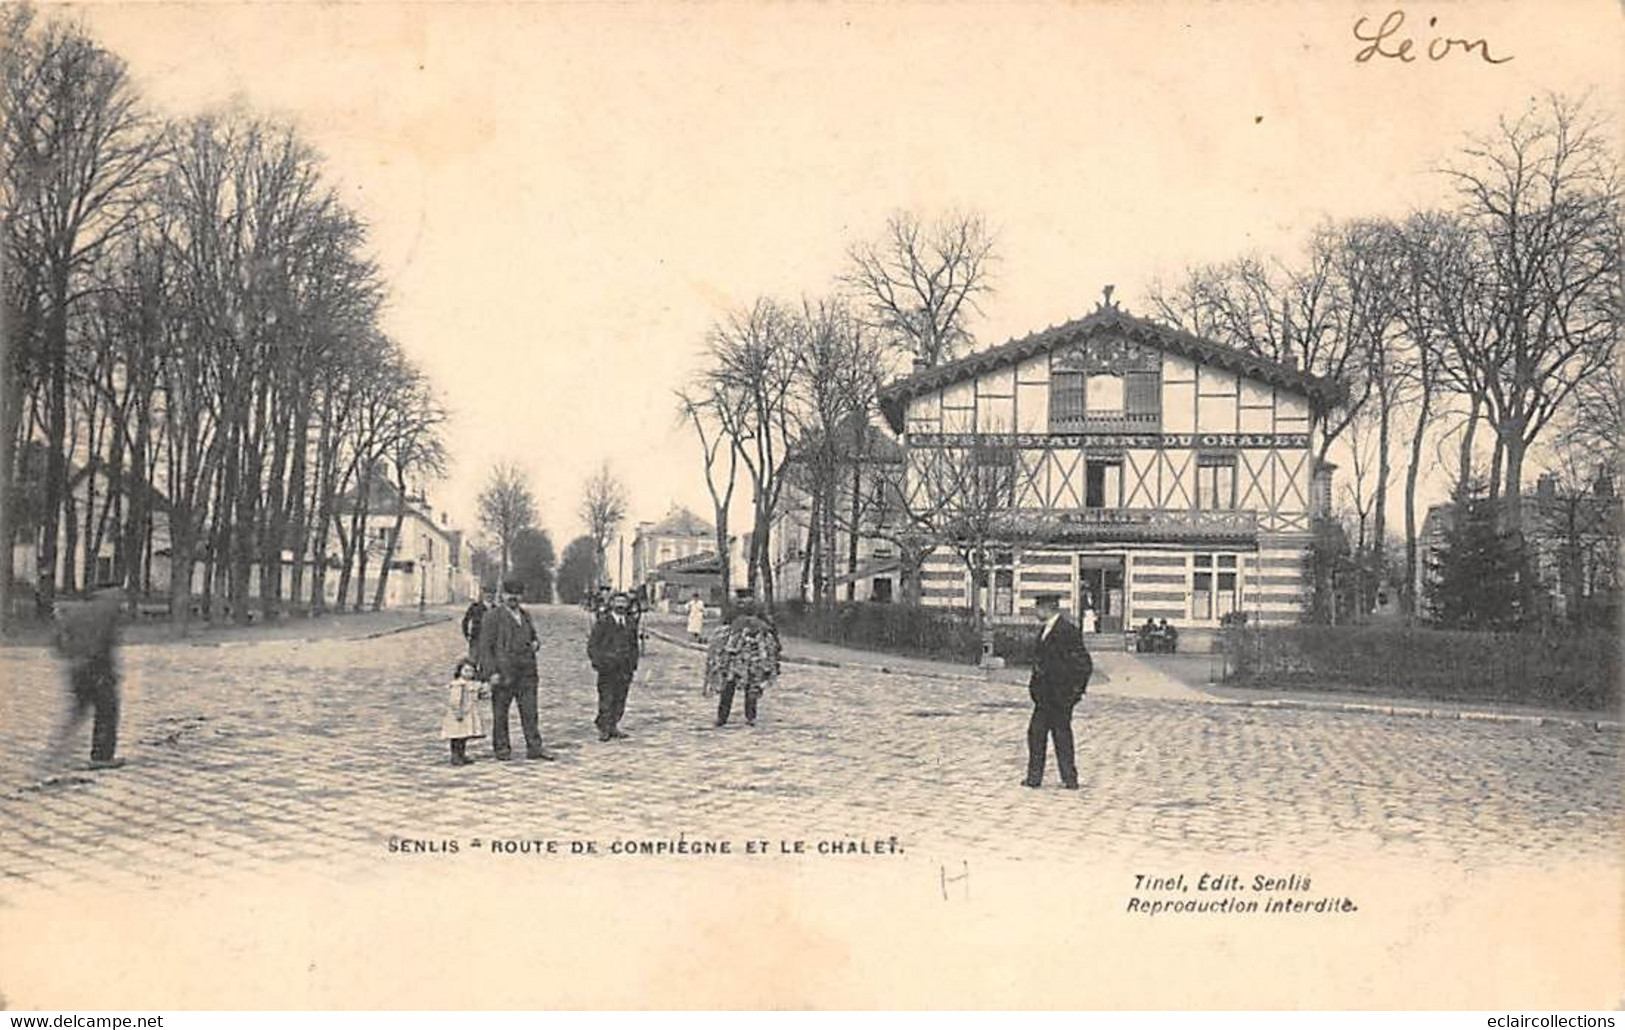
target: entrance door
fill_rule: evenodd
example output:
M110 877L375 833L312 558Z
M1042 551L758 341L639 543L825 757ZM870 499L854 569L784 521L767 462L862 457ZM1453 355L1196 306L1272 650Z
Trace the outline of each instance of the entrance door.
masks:
M1124 562L1121 556L1099 557L1085 556L1080 558L1079 592L1076 609L1078 613L1080 628L1088 633L1092 621L1094 632L1119 632L1123 631L1124 593Z

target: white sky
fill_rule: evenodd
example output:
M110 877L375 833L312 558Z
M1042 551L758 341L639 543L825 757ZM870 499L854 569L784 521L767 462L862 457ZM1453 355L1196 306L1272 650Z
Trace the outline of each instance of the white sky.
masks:
M1405 34L1485 37L1505 65L1459 54L1442 61L1356 63L1355 18L1381 19L1390 6L1335 4L720 5L496 4L77 4L95 35L125 58L155 108L182 117L239 98L255 111L295 119L364 218L393 293L386 326L430 373L455 413L452 472L434 498L470 529L479 486L494 460L513 460L529 471L557 547L584 529L574 513L583 480L605 458L629 486L632 521L659 518L672 500L711 514L692 431L677 422L670 394L694 366L705 328L732 304L827 291L850 241L878 232L891 209L978 208L999 232L998 292L973 328L984 346L1090 311L1108 281L1128 308L1149 315L1143 292L1154 275L1252 250L1286 251L1320 218L1399 212L1440 197L1435 167L1463 137L1547 90L1592 91L1618 121L1624 37L1615 4L1570 2L1409 7Z

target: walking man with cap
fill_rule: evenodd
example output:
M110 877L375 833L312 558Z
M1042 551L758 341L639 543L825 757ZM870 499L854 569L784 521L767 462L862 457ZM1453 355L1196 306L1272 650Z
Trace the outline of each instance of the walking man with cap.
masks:
M1039 600L1037 613L1043 624L1035 650L1029 690L1034 706L1028 729L1028 770L1022 785L1033 788L1042 786L1048 741L1053 739L1062 784L1067 789L1079 789L1071 721L1073 710L1084 695L1092 670L1092 660L1078 628L1060 611L1058 596L1048 595Z
M556 757L544 748L538 726L538 673L536 657L540 644L531 616L520 604L524 586L514 579L502 582L502 605L485 613L481 620L477 664L481 672L489 676L493 717L491 733L493 753L498 760L508 760L511 756L509 725L510 706L517 700L528 759L552 760Z
M630 597L622 591L611 595L609 613L594 623L588 642L588 654L593 668L597 671L598 713L595 722L602 741L628 737L618 726L624 713L628 690L637 667L639 656L638 627L630 612Z

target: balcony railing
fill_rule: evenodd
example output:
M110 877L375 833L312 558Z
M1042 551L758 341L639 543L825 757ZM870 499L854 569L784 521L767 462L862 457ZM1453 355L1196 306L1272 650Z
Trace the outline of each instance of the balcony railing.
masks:
M1050 420L1050 431L1056 433L1089 431L1106 432L1143 432L1157 429L1160 425L1160 412L1088 412L1076 415L1068 414L1053 415Z

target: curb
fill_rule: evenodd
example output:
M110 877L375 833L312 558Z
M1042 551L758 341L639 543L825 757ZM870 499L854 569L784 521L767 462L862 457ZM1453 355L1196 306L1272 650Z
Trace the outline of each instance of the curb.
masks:
M1215 697L1209 703L1246 707L1330 711L1453 721L1491 722L1543 726L1568 726L1593 730L1618 732L1625 728L1625 723L1615 720L1522 714L1466 709L1445 709L1400 705L1367 704L1352 702L1336 702L1291 698L1269 699L1236 699Z
M345 638L351 640L370 640L408 632L451 621L452 616L444 615L435 618L422 620L401 626L374 632L356 637Z
M837 662L825 659L798 657L785 653L779 658L783 664L842 669L858 669L890 675L906 674L926 678L983 683L988 681L985 676L940 672L929 670L894 669L888 666ZM645 634L667 643L702 654L707 650L705 646L673 637L654 629L646 629Z
M1193 702L1170 699L1174 703L1195 703L1245 707L1329 711L1375 715L1460 721L1491 722L1546 726L1569 726L1597 731L1621 731L1625 726L1621 721L1518 714L1476 710L1439 709L1429 707L1322 701L1295 698L1245 699L1215 697ZM881 665L842 663L819 659L799 659L786 655L781 659L784 663L833 668L860 669L888 674L906 674L929 678L983 683L988 681L982 676L921 670L900 670ZM650 628L648 635L680 647L704 653L705 647L677 639Z

